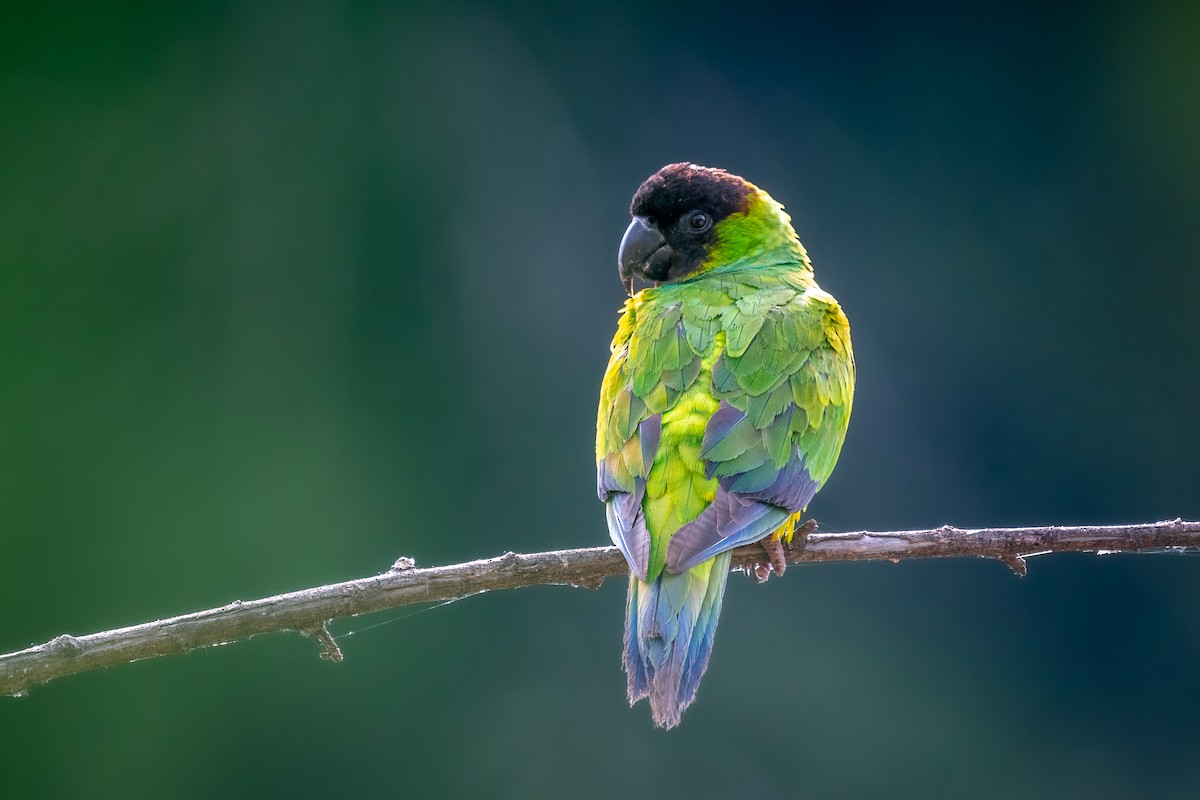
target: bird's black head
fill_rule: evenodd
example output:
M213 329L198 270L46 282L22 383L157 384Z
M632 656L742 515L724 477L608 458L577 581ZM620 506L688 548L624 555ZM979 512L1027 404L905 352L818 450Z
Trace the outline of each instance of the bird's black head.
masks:
M752 187L740 177L721 170L688 163L676 163L664 167L648 178L635 193L630 210L633 220L624 235L619 252L619 272L623 283L630 285L634 275L649 281L668 282L688 276L702 264L709 248L716 241L716 226L730 215L747 210Z

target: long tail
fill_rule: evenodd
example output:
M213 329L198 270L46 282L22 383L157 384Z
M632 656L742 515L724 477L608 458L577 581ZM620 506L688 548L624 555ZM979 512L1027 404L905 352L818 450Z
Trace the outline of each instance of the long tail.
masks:
M654 723L669 729L678 724L682 713L693 701L701 678L708 664L730 565L730 555L728 551L683 573L662 575L651 584L631 575L626 615L624 665L628 679L628 697L631 705L644 697L649 697Z

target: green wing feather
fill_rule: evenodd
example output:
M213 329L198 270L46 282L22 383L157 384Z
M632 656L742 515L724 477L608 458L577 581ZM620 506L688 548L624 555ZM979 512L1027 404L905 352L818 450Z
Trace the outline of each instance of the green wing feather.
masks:
M738 303L738 315L730 321L736 326L752 314L757 333L740 352L728 346L714 367L714 391L718 398L744 414L744 419L728 432L707 442L704 457L711 461L714 474L734 475L743 472L729 462L735 457L768 465L779 471L796 455L803 457L806 469L818 488L828 479L839 455L851 411L855 372L848 323L836 299L813 285L780 302L780 292L769 293L773 303L766 308Z

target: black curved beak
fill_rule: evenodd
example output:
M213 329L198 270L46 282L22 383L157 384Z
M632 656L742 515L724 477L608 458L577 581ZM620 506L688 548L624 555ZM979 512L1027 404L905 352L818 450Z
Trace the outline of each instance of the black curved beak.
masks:
M666 241L662 233L644 217L635 216L623 236L618 255L619 273L623 284L631 285L632 280L635 275L648 280L662 280L666 274L666 267L670 259L669 248L664 249Z

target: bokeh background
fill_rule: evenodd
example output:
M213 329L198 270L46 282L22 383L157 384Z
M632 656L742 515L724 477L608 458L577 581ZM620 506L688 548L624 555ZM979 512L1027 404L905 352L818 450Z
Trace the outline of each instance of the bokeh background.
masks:
M602 3L598 4L220 3L48 6L6 13L0 39L0 650L381 571L403 554L425 565L608 541L591 462L596 391L622 296L614 262L631 192L657 166L683 158L728 168L754 180L787 205L824 286L841 300L852 321L861 380L849 437L836 475L809 510L830 530L1051 523L1117 523L1200 516L1200 320L1200 15L1186 3L911 6ZM348 659L338 667L317 659L313 642L286 635L69 678L0 703L0 795L7 797L644 796L1195 798L1200 791L1200 558L1150 555L1039 557L1022 581L998 563L971 560L803 567L764 587L732 579L710 671L680 730L652 730L646 708L627 709L619 663L624 585L615 579L596 592L547 587L480 596L415 614L411 609L335 623Z

